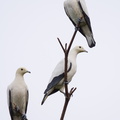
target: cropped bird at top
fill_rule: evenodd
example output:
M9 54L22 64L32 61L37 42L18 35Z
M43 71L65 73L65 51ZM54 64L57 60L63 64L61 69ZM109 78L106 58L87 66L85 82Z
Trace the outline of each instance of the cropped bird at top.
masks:
M93 37L93 33L92 31L91 24L87 9L85 2L85 0L65 0L64 4L64 8L67 15L72 22L75 27L77 27L78 23L80 22L79 26L78 27L79 32L85 37L87 41L90 48L94 47L96 43Z
M50 95L58 91L62 92L63 94L64 92L64 86L65 88L64 81L64 65L65 67L64 63L65 63L64 59L60 61L57 65L52 73L52 75L49 82L47 87L44 93L45 94L41 104L42 105L49 95ZM67 78L68 84L72 79L72 78L76 72L77 67L76 60L77 54L81 53L82 52L87 52L84 48L80 46L78 46L74 47L70 52L69 51L68 58Z
M26 115L27 110L28 100L29 95L27 86L24 80L23 75L26 73L30 73L30 71L26 70L26 69L22 67L20 68L16 71L16 75L14 81L8 86L7 91L8 103L9 111L11 118L11 120L27 120Z

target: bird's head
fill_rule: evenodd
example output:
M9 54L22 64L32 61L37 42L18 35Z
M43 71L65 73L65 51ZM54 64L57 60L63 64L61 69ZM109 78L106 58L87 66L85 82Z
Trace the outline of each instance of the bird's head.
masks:
M22 67L17 69L16 74L24 75L26 73L32 73L26 69L27 68Z
M84 52L89 52L87 51L81 46L77 46L74 48L77 53Z

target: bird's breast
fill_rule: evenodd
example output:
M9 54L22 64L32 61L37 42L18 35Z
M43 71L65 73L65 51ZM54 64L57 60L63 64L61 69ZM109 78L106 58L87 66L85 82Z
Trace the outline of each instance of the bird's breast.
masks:
M26 99L27 92L27 88L26 85L25 85L18 84L14 86L11 90L11 97L15 99L12 99L12 103L16 104L17 105L18 105L21 109Z

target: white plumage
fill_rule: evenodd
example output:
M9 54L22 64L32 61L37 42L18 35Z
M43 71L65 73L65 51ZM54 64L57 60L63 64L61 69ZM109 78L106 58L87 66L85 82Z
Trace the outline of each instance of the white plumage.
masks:
M27 120L26 116L28 101L28 97L29 97L28 93L28 89L23 77L24 74L26 73L30 73L29 71L24 68L20 68L16 71L16 75L14 81L9 85L7 89L8 105L11 118L11 120Z
M47 87L44 93L45 94L41 104L43 104L45 100L46 100L48 96L58 91L62 92L63 94L64 92L64 59L60 61L55 68L53 72ZM77 46L73 48L70 52L68 56L68 63L67 76L67 80L69 83L76 72L77 67L76 62L76 58L78 53L82 52L86 52L88 51L84 50L84 48L80 46Z
M64 8L67 15L74 25L76 28L76 26L80 20L80 25L77 27L80 29L78 29L81 34L85 37L86 37L86 39L88 43L89 47L91 47L91 48L95 46L96 43L93 37L93 33L92 31L91 24L87 9L85 2L85 0L65 0L64 4Z

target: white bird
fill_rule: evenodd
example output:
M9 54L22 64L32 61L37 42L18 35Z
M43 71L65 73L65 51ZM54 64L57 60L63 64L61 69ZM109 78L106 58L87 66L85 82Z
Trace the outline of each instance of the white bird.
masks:
M16 75L14 81L8 86L7 91L8 103L9 111L11 118L11 120L27 120L26 115L27 110L28 100L29 95L27 86L24 80L23 75L26 73L30 73L30 71L26 70L26 69L22 67L20 68L16 71Z
M80 23L78 27L79 32L85 37L87 41L90 48L94 47L96 43L93 37L93 33L92 31L91 24L87 9L85 2L85 0L65 0L64 4L64 8L67 15L72 22L75 27L77 27L77 25L80 21Z
M47 87L44 93L45 94L41 104L42 105L49 95L50 95L58 91L59 91L65 94L64 91L64 86L65 88L64 83L64 59L60 61L55 68L53 72ZM78 46L74 47L69 53L68 58L68 65L67 74L67 78L68 84L72 79L72 78L76 72L77 67L76 62L76 58L78 53L83 52L87 52L84 48L80 46Z

